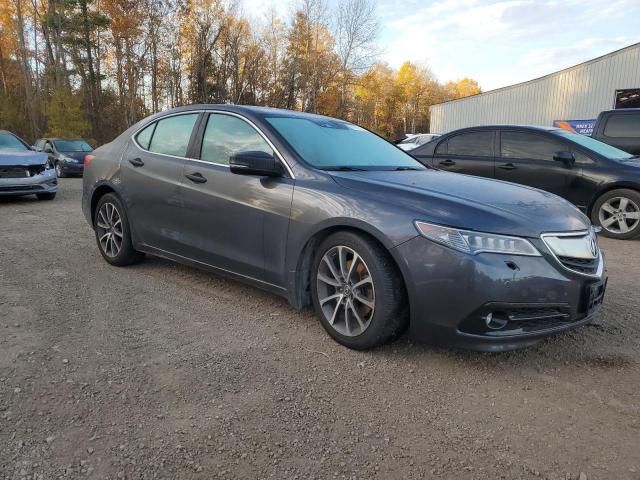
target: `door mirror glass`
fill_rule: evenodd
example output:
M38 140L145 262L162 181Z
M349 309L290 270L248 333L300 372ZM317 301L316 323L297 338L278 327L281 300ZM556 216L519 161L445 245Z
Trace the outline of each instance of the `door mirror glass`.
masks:
M569 166L573 166L575 162L575 158L572 152L568 151L557 151L559 152L555 152L553 158L555 161L562 162Z
M44 152L47 153L54 153L52 148L51 145L47 144L46 144L43 149Z
M229 158L229 165L232 173L244 175L271 176L282 176L282 171L274 156L268 153L261 151L243 151L232 154Z

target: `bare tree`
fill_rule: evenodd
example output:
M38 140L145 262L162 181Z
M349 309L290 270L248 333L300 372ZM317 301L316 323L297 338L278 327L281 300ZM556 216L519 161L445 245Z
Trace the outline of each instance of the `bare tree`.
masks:
M369 68L375 61L377 55L375 44L379 28L376 12L376 5L375 0L342 0L338 8L336 26L336 50L341 60L340 83L340 100L338 115L343 117L345 113L347 92L352 76L360 73Z

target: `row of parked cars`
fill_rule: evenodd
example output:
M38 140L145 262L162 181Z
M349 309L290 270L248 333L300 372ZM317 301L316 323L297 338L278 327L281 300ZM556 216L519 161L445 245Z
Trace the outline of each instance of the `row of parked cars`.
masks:
M7 196L19 196L35 194L39 200L52 200L56 197L58 183L57 179L71 175L82 175L86 155L94 150L84 139L43 138L38 140L31 146L16 135L4 130L0 130L0 195Z
M517 183L545 190L567 199L588 215L594 224L602 227L604 234L612 238L629 239L640 235L640 109L627 109L600 113L591 137L551 127L505 125L483 126L457 130L434 138L410 150L411 154L422 163L439 169Z

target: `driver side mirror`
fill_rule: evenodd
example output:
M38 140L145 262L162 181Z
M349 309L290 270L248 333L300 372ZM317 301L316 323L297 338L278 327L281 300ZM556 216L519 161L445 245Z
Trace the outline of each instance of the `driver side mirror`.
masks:
M568 151L560 151L555 153L552 160L565 163L570 169L574 164L575 162L575 158L572 152Z
M231 172L235 174L246 175L266 176L275 177L282 176L282 170L280 166L273 155L267 153L262 151L246 151L234 153L230 156L229 163Z
M48 145L45 145L43 149L43 152L48 153L54 153L52 147Z

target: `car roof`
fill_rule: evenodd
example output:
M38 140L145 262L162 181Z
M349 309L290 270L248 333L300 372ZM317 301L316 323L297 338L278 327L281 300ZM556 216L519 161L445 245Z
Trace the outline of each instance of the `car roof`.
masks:
M448 134L462 131L467 130L490 129L494 129L498 128L502 129L507 128L513 128L530 130L545 131L549 132L560 131L566 131L561 128L550 126L535 125L515 124L497 124L493 125L486 125L467 127L450 131Z
M160 112L152 117L159 117L169 114L185 112L196 110L217 110L259 117L275 116L286 117L305 118L328 119L336 121L345 121L330 117L316 114L291 110L268 107L248 105L222 104L195 104L176 108Z

